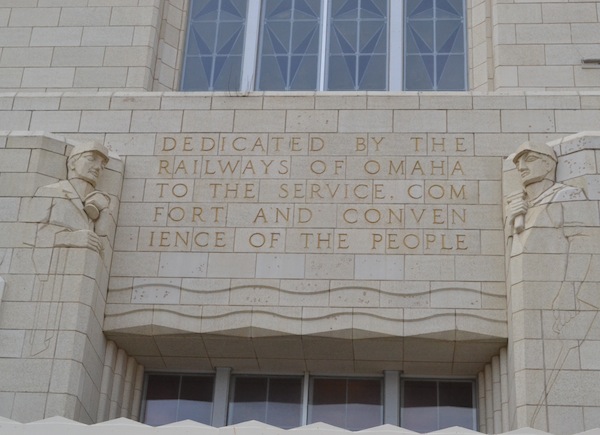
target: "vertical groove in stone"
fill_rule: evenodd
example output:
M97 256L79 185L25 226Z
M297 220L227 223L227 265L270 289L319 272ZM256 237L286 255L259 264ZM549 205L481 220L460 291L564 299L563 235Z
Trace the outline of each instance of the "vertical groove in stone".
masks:
M492 389L493 393L492 397L493 403L493 407L494 433L502 433L502 418L501 414L502 410L501 395L501 384L500 361L499 356L494 356L492 359Z
M508 362L507 349L503 347L500 351L500 369L501 397L502 419L502 432L509 432L509 413L508 380Z
M485 402L486 398L485 391L485 376L483 371L478 373L478 406L479 428L480 433L487 433L486 416L486 409Z
M133 395L133 384L135 380L135 373L136 361L134 357L129 357L127 361L123 392L122 402L121 409L121 417L130 418L131 403Z
M117 353L117 360L116 362L112 390L110 408L109 415L109 419L114 419L118 417L121 403L124 384L123 379L125 372L127 360L126 352L122 349L119 349Z
M486 420L486 424L487 432L490 433L494 431L494 421L493 417L494 413L493 404L493 389L492 368L490 363L485 366L485 394Z
M132 403L131 412L131 419L136 421L140 421L140 415L142 398L142 394L144 379L144 366L138 363L136 371Z
M117 345L112 341L108 341L106 347L103 371L101 383L99 405L97 415L97 422L107 421L110 407L110 400L114 376L114 368L116 363Z

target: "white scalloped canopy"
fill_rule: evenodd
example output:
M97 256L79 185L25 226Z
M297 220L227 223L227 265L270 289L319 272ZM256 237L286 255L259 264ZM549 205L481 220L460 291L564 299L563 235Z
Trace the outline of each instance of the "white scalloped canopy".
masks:
M417 434L415 432L391 425L384 425L357 432L353 432L323 423L316 423L288 430L281 429L270 425L255 421L250 421L220 428L211 427L191 420L186 420L157 427L153 427L124 418L120 418L92 425L87 425L58 416L30 423L21 423L0 417L0 435L38 435L42 433L46 435L112 435L117 433L121 435L179 435L183 434L208 435L306 435L314 434L323 435L342 435L352 433L368 435L398 435ZM467 435L480 434L478 432L458 427L453 427L429 433L439 435ZM530 428L523 428L497 435L548 435L550 433ZM600 428L573 435L600 435Z

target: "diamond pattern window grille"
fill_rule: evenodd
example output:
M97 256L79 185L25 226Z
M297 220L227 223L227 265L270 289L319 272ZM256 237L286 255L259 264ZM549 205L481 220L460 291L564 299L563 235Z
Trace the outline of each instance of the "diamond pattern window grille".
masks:
M187 41L181 88L187 91L223 91L274 90L278 91L361 90L466 90L466 57L464 0L191 0Z
M464 25L464 8L462 0L406 0L405 45L404 77L406 90L464 90L466 86L466 75Z

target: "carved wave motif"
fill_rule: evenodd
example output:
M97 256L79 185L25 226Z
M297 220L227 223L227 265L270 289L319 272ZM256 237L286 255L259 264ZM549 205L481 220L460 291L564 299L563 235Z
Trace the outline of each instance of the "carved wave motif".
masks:
M343 310L327 308L314 308L274 307L268 310L261 307L250 308L239 306L215 306L210 310L191 313L180 309L157 305L146 308L137 308L117 313L107 313L105 317L105 329L111 331L128 330L151 326L156 327L161 326L176 331L192 333L210 333L253 328L285 334L314 334L331 333L335 331L362 331L384 336L398 336L413 337L457 331L466 331L476 335L501 337L505 335L506 319L486 317L480 314L452 311L407 318L390 315L376 308ZM152 314L145 321L141 318L140 313ZM408 325L414 325L410 329L421 333L412 333L404 329ZM461 327L458 323L470 323L470 327ZM211 313L213 309L223 310L225 312ZM405 310L396 309L392 311L397 314ZM423 323L428 327L413 327ZM487 335L479 331L488 331ZM172 320L168 322L166 316Z
M449 287L439 288L416 292L406 293L397 293L384 290L373 287L361 286L346 286L332 287L320 290L312 291L296 291L289 289L268 285L261 284L251 285L242 285L212 289L197 289L173 284L166 282L146 282L146 283L134 285L131 287L111 287L109 292L121 292L136 289L156 287L163 287L190 293L213 294L240 290L259 289L270 290L286 294L295 295L318 295L341 291L352 290L377 292L381 295L399 297L415 297L447 292L458 292L456 291L497 298L504 298L507 296L476 289L457 287Z

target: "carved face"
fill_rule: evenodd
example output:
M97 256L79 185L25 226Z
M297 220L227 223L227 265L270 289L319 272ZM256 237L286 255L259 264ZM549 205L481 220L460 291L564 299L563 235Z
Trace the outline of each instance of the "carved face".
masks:
M101 172L106 164L105 158L96 152L88 151L90 152L85 152L74 157L69 163L69 179L78 178L86 181L95 186Z
M536 152L531 151L522 154L516 163L517 168L520 174L524 186L540 181L546 178L555 168L555 162L549 157Z

